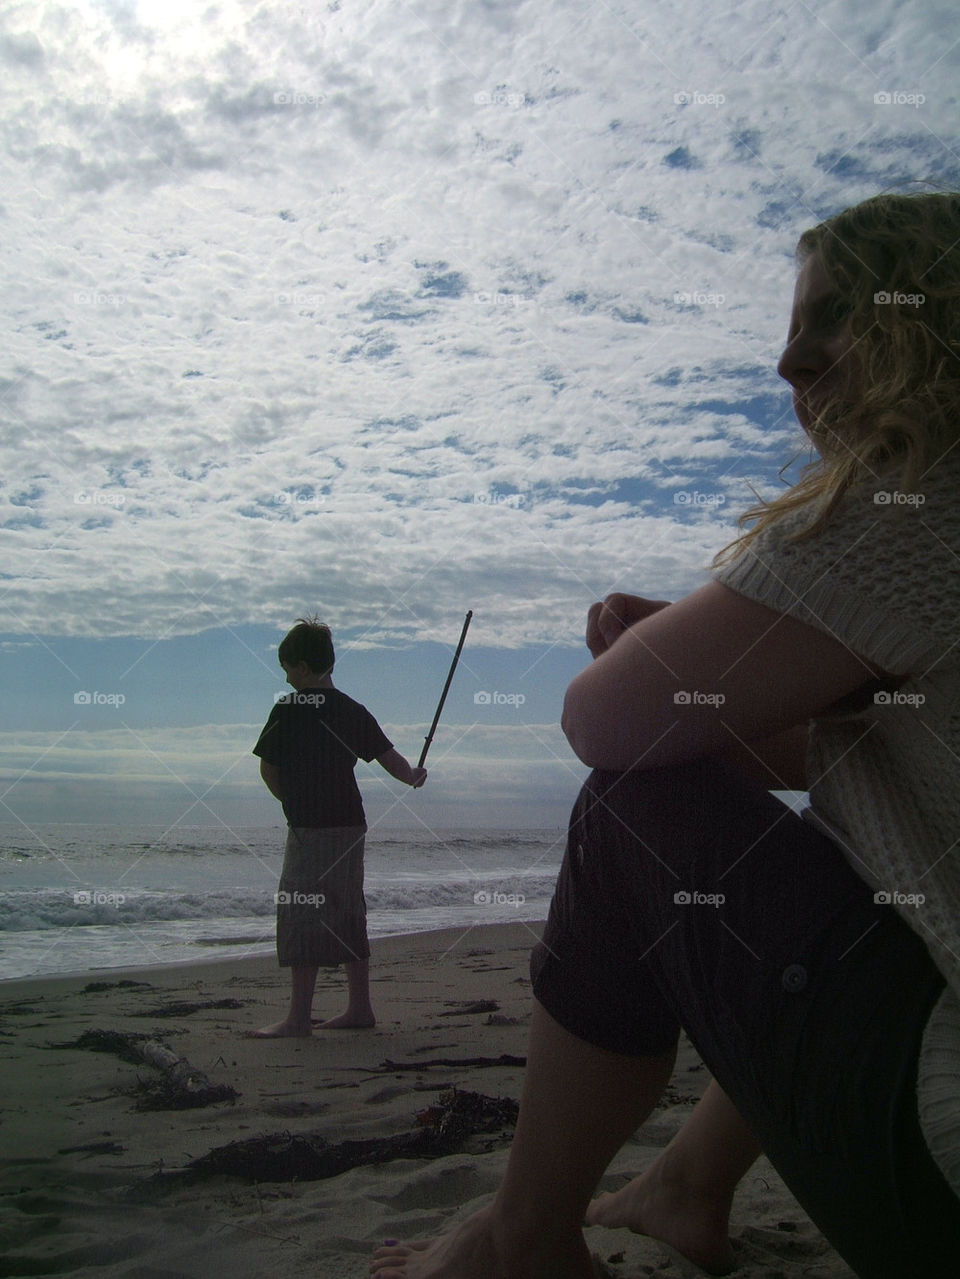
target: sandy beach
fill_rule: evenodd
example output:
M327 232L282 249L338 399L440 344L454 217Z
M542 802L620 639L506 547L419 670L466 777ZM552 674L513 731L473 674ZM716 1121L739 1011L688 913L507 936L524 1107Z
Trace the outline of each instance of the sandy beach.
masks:
M531 1003L527 960L539 926L509 924L382 939L372 943L372 995L379 1022L375 1030L317 1032L310 1040L245 1040L243 1031L276 1019L284 1011L288 977L272 959L247 959L0 983L2 1109L0 1113L0 1276L73 1275L151 1279L312 1275L325 1279L359 1279L367 1274L371 1249L386 1237L417 1238L437 1233L487 1200L505 1167L511 1129L507 1099L519 1100ZM747 1176L735 1204L732 1233L740 1275L766 1279L849 1279L851 1272L827 1245L764 1159ZM600 1186L611 1190L647 1165L688 1115L709 1076L685 1040L665 1100L617 1157ZM608 1273L622 1278L690 1273L653 1240L594 1227L586 1237ZM167 1076L155 1065L118 1056L121 1035L131 1045L161 1044L193 1068L186 1092L206 1082L236 1096L187 1109L158 1109L158 1086ZM322 970L313 1015L331 1017L344 1007L344 980L337 970ZM491 1130L462 1135L449 1113L490 1116ZM314 1180L318 1167L362 1158L378 1159ZM192 1170L191 1164L221 1147L273 1138L238 1147ZM76 1045L87 1032L101 1051ZM430 1158L447 1140L458 1148ZM484 1106L465 1095L472 1092L492 1099Z

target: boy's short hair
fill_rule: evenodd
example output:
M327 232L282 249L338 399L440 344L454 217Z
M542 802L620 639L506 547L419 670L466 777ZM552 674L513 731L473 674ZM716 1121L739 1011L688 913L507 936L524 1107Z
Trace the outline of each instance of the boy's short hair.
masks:
M295 666L304 661L312 671L320 676L329 674L334 668L335 656L331 630L328 624L320 622L317 617L297 618L297 623L287 634L278 646L278 659L282 665Z

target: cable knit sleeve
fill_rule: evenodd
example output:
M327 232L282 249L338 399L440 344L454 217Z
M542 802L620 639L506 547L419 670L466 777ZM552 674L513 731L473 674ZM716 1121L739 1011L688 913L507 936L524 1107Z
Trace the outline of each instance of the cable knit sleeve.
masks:
M845 496L826 527L813 537L792 543L788 538L812 521L808 513L794 512L763 532L745 552L717 573L716 578L731 589L825 631L888 672L899 675L937 660L957 639L960 621L956 583L960 560L960 489L953 484L958 468L942 466L931 473L928 493L903 494L887 483L869 482Z
M920 936L948 985L928 1022L918 1064L918 1115L931 1154L955 1193L960 1195L960 708L960 449L958 445L924 476L915 494L900 493L893 482L865 484L848 494L820 533L795 543L788 536L807 525L810 518L796 511L765 531L715 578L731 589L825 631L886 672L899 677L895 689L836 704L812 719L808 757L811 820L832 838L858 875Z

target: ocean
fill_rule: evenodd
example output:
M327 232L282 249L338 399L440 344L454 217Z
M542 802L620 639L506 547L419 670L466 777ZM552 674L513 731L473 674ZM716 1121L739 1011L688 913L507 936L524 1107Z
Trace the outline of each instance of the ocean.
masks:
M285 835L283 825L230 829L198 826L177 828L49 824L31 827L0 823L0 979L167 964L216 957L268 955L274 952L275 901ZM373 830L368 831L365 861L365 893L370 937L545 918L565 845L564 830Z

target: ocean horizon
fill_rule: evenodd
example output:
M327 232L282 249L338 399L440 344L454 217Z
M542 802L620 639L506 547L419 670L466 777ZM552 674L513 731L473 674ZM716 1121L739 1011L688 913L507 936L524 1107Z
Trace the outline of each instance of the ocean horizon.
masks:
M0 825L0 980L82 973L274 953L275 903L286 829L280 824L267 827L164 827L50 823L29 828L11 823ZM366 837L365 890L370 938L484 924L542 920L546 916L565 843L565 829L453 829L437 831L371 828Z

